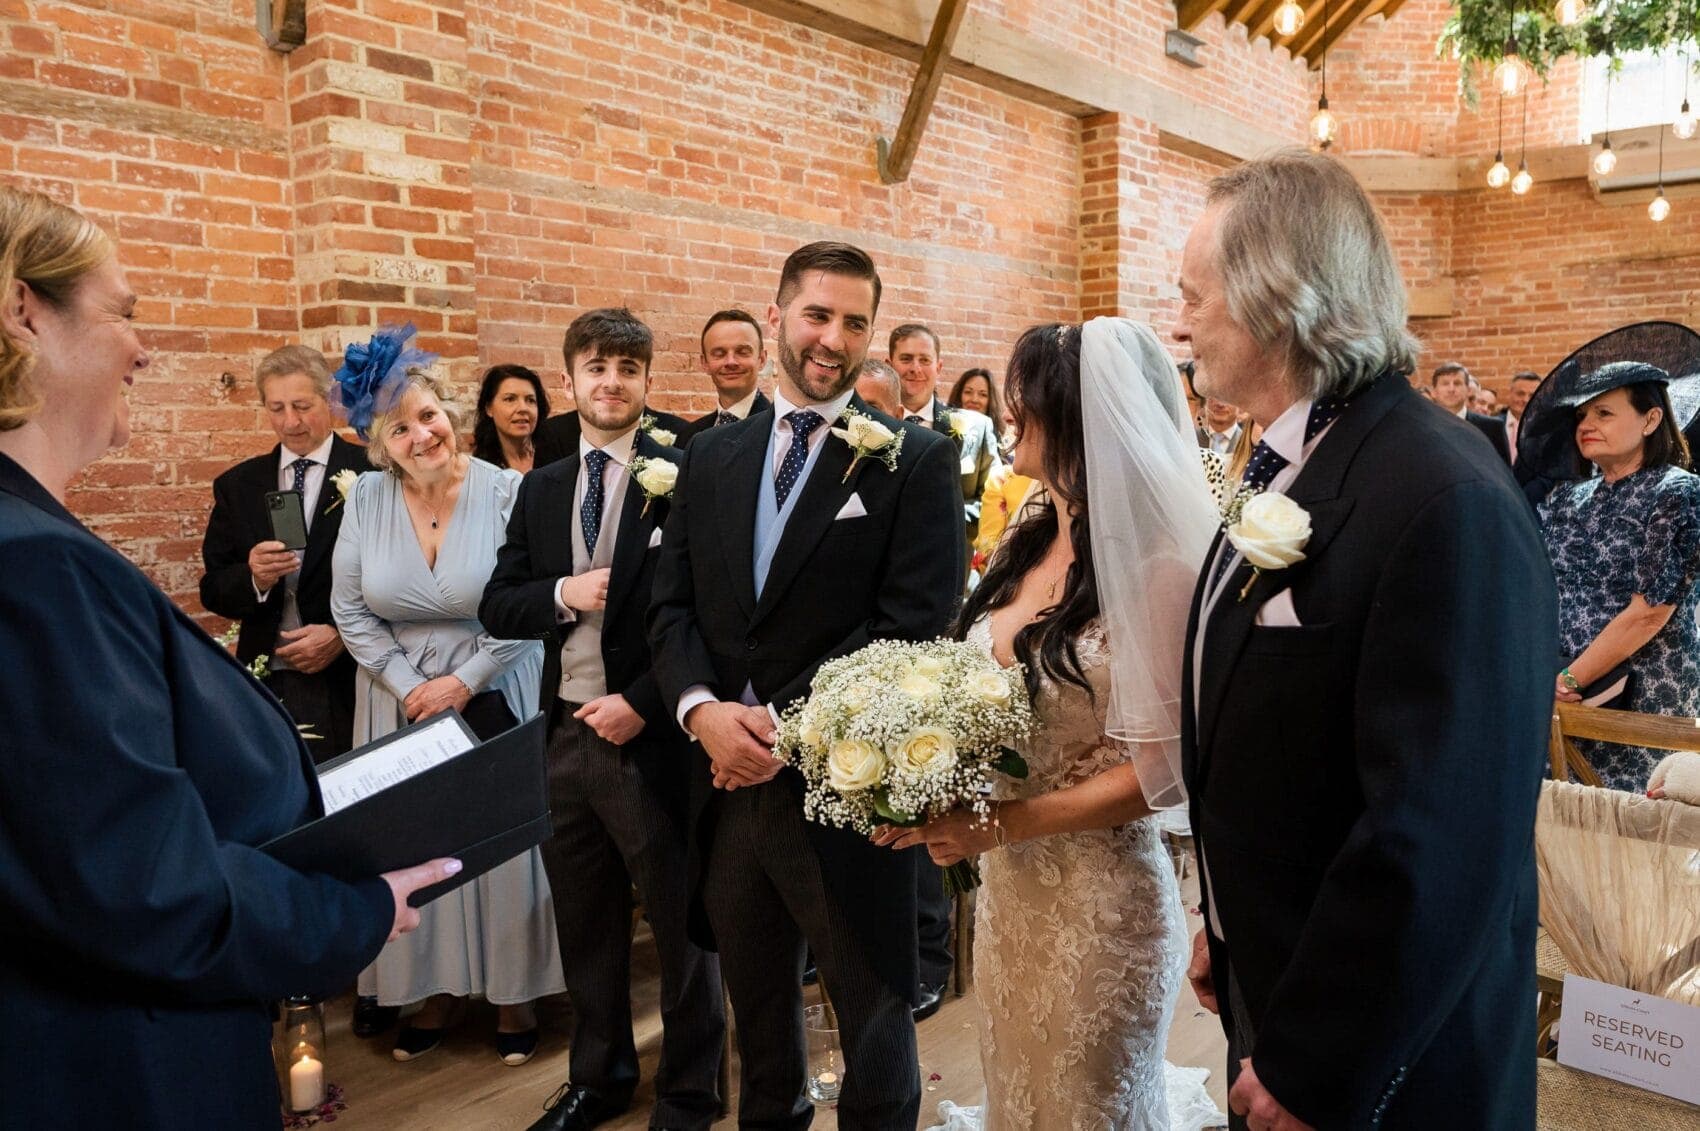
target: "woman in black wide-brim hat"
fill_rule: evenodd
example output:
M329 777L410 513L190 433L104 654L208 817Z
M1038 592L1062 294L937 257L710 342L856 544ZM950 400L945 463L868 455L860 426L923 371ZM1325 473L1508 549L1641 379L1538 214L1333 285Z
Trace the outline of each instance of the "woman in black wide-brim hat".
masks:
M1655 322L1624 327L1591 342L1560 364L1531 398L1519 442L1519 473L1534 483L1553 483L1537 507L1558 582L1562 654L1555 682L1557 699L1672 716L1700 716L1700 585L1700 478L1690 471L1690 454L1682 431L1700 412L1700 335L1675 323ZM1640 791L1664 752L1609 743L1578 741L1578 746L1610 788Z

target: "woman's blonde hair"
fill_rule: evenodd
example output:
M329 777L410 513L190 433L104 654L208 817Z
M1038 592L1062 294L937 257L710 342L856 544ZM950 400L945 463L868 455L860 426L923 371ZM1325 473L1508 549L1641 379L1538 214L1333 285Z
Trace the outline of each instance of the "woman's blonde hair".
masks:
M454 433L457 451L460 445L466 413L452 386L444 379L418 367L409 367L405 379L386 408L374 413L368 429L367 459L372 466L399 478L403 472L389 454L384 438L408 393L416 389L431 394L448 416Z
M21 281L54 308L66 308L82 279L114 255L114 245L104 232L79 213L39 193L0 186L0 297L10 294L14 280ZM39 409L42 401L29 379L34 360L34 353L0 326L0 431L14 430L27 422Z

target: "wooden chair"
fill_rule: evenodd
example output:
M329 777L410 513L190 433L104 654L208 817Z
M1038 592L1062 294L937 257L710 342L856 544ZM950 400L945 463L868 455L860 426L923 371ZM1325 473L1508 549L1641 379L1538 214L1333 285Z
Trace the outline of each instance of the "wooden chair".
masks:
M1638 713L1559 702L1554 705L1550 731L1549 754L1552 778L1562 781L1574 778L1585 785L1601 786L1600 777L1570 740L1574 738L1600 740L1672 751L1700 751L1700 719Z

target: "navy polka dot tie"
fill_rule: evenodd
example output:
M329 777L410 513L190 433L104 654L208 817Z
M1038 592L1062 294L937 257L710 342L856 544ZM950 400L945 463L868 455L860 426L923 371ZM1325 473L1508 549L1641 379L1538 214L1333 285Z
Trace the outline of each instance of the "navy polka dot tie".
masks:
M916 424L925 427L927 423L924 417L919 414L909 414L906 418L907 422Z
M289 466L293 476L291 489L305 498L305 489L306 477L309 469L315 465L313 460L303 457L295 460Z
M1289 466L1290 461L1260 439L1255 446L1242 476L1241 491L1261 492L1267 488L1279 472ZM1325 397L1314 400L1307 420L1304 443L1308 444L1337 418L1348 403L1341 398ZM1212 582L1212 586L1218 585L1237 555L1232 552L1223 552L1218 560Z
M594 555L602 523L604 500L603 471L610 457L603 450L593 449L585 455L586 486L580 510L581 527L587 554Z
M808 438L825 421L820 414L811 410L803 409L789 412L784 419L790 424L793 433L791 445L787 450L775 481L775 493L778 506L783 507L802 472L808 456Z
M737 422L739 418L731 412L723 409L719 410L715 426L733 423Z

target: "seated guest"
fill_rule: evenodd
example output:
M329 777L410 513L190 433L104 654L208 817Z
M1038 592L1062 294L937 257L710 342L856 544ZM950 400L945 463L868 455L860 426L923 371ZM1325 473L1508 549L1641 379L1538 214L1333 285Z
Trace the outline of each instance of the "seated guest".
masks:
M706 323L700 336L701 364L716 387L717 409L683 426L677 433L678 447L683 448L698 434L717 424L734 422L770 408L771 401L758 390L758 378L767 360L760 326L750 314L737 308L714 313Z
M0 994L7 1028L0 1068L7 1126L38 1128L276 1128L280 1103L265 1002L293 995L334 993L394 935L419 922L407 896L460 870L449 860L351 883L295 872L257 847L323 813L308 751L280 705L125 558L86 529L62 505L70 481L130 435L126 390L149 361L132 320L138 303L108 237L81 215L40 195L0 186L0 627L0 654L8 658L0 698L7 734L0 747Z
M331 556L342 520L342 497L332 480L341 472L369 470L363 449L334 435L329 402L330 368L319 351L295 344L275 350L261 361L254 374L257 393L279 442L268 452L241 462L214 479L212 510L202 544L201 602L207 610L242 623L236 653L245 665L266 654L265 683L304 728L316 763L351 749L355 669L330 616ZM306 549L293 552L273 537L267 493L292 490L300 494L308 533Z
M536 713L543 647L534 640L499 640L482 631L476 616L522 476L459 453L447 385L418 367L429 356L394 348L371 351L364 365L347 364L336 373L340 401L360 435L370 438L369 459L382 471L363 474L350 493L335 555L332 611L358 668L354 722L355 742L365 744L446 709L458 709L478 736L488 739ZM386 1007L426 1002L397 1035L394 1058L409 1061L438 1045L456 997L480 995L499 1007L497 1052L507 1064L525 1063L538 1045L533 999L563 990L550 896L539 853L534 848L425 906L419 931L385 948L360 978L360 991ZM410 335L409 328L383 330L375 341Z
M975 367L965 371L952 388L947 399L950 407L967 409L985 416L996 424L1003 420L1004 408L990 371L982 367Z
M1562 660L1554 689L1557 699L1573 703L1615 686L1627 670L1626 690L1605 705L1638 712L1690 717L1700 715L1700 586L1700 479L1690 471L1690 456L1671 397L1669 372L1640 360L1621 360L1578 374L1560 394L1544 401L1541 413L1556 418L1548 425L1538 417L1529 423L1538 432L1562 426L1564 413L1572 417L1576 464L1589 477L1558 484L1537 508L1558 582ZM1666 751L1578 739L1577 745L1609 788L1640 791ZM1692 389L1700 377L1678 379Z
M1198 446L1214 453L1225 460L1231 457L1246 426L1241 420L1241 414L1236 407L1214 398L1206 398L1197 431Z
M857 395L871 408L898 420L902 419L900 379L895 369L880 360L870 358L865 360L856 378L855 387Z
M476 406L472 455L499 468L510 468L524 474L533 468L535 455L533 437L539 421L548 416L550 405L540 378L535 372L522 365L504 364L491 367L483 378Z
M581 406L581 454L531 476L520 489L503 547L480 606L481 621L493 636L547 640L540 691L550 714L548 765L554 836L543 845L574 1016L569 1079L532 1131L584 1129L627 1109L640 1074L631 1013L631 931L634 883L653 933L661 970L662 1047L651 1126L706 1130L719 1113L718 1072L726 1028L718 961L690 940L686 821L692 753L654 679L645 622L668 497L648 491L649 467L676 467L677 454L636 429L651 379L652 336L648 327L624 310L594 310L577 317L565 334L564 349L574 402Z
M1511 464L1511 452L1502 422L1469 410L1471 375L1461 363L1450 361L1440 365L1432 372L1430 380L1430 399L1442 408L1477 428L1506 463Z

